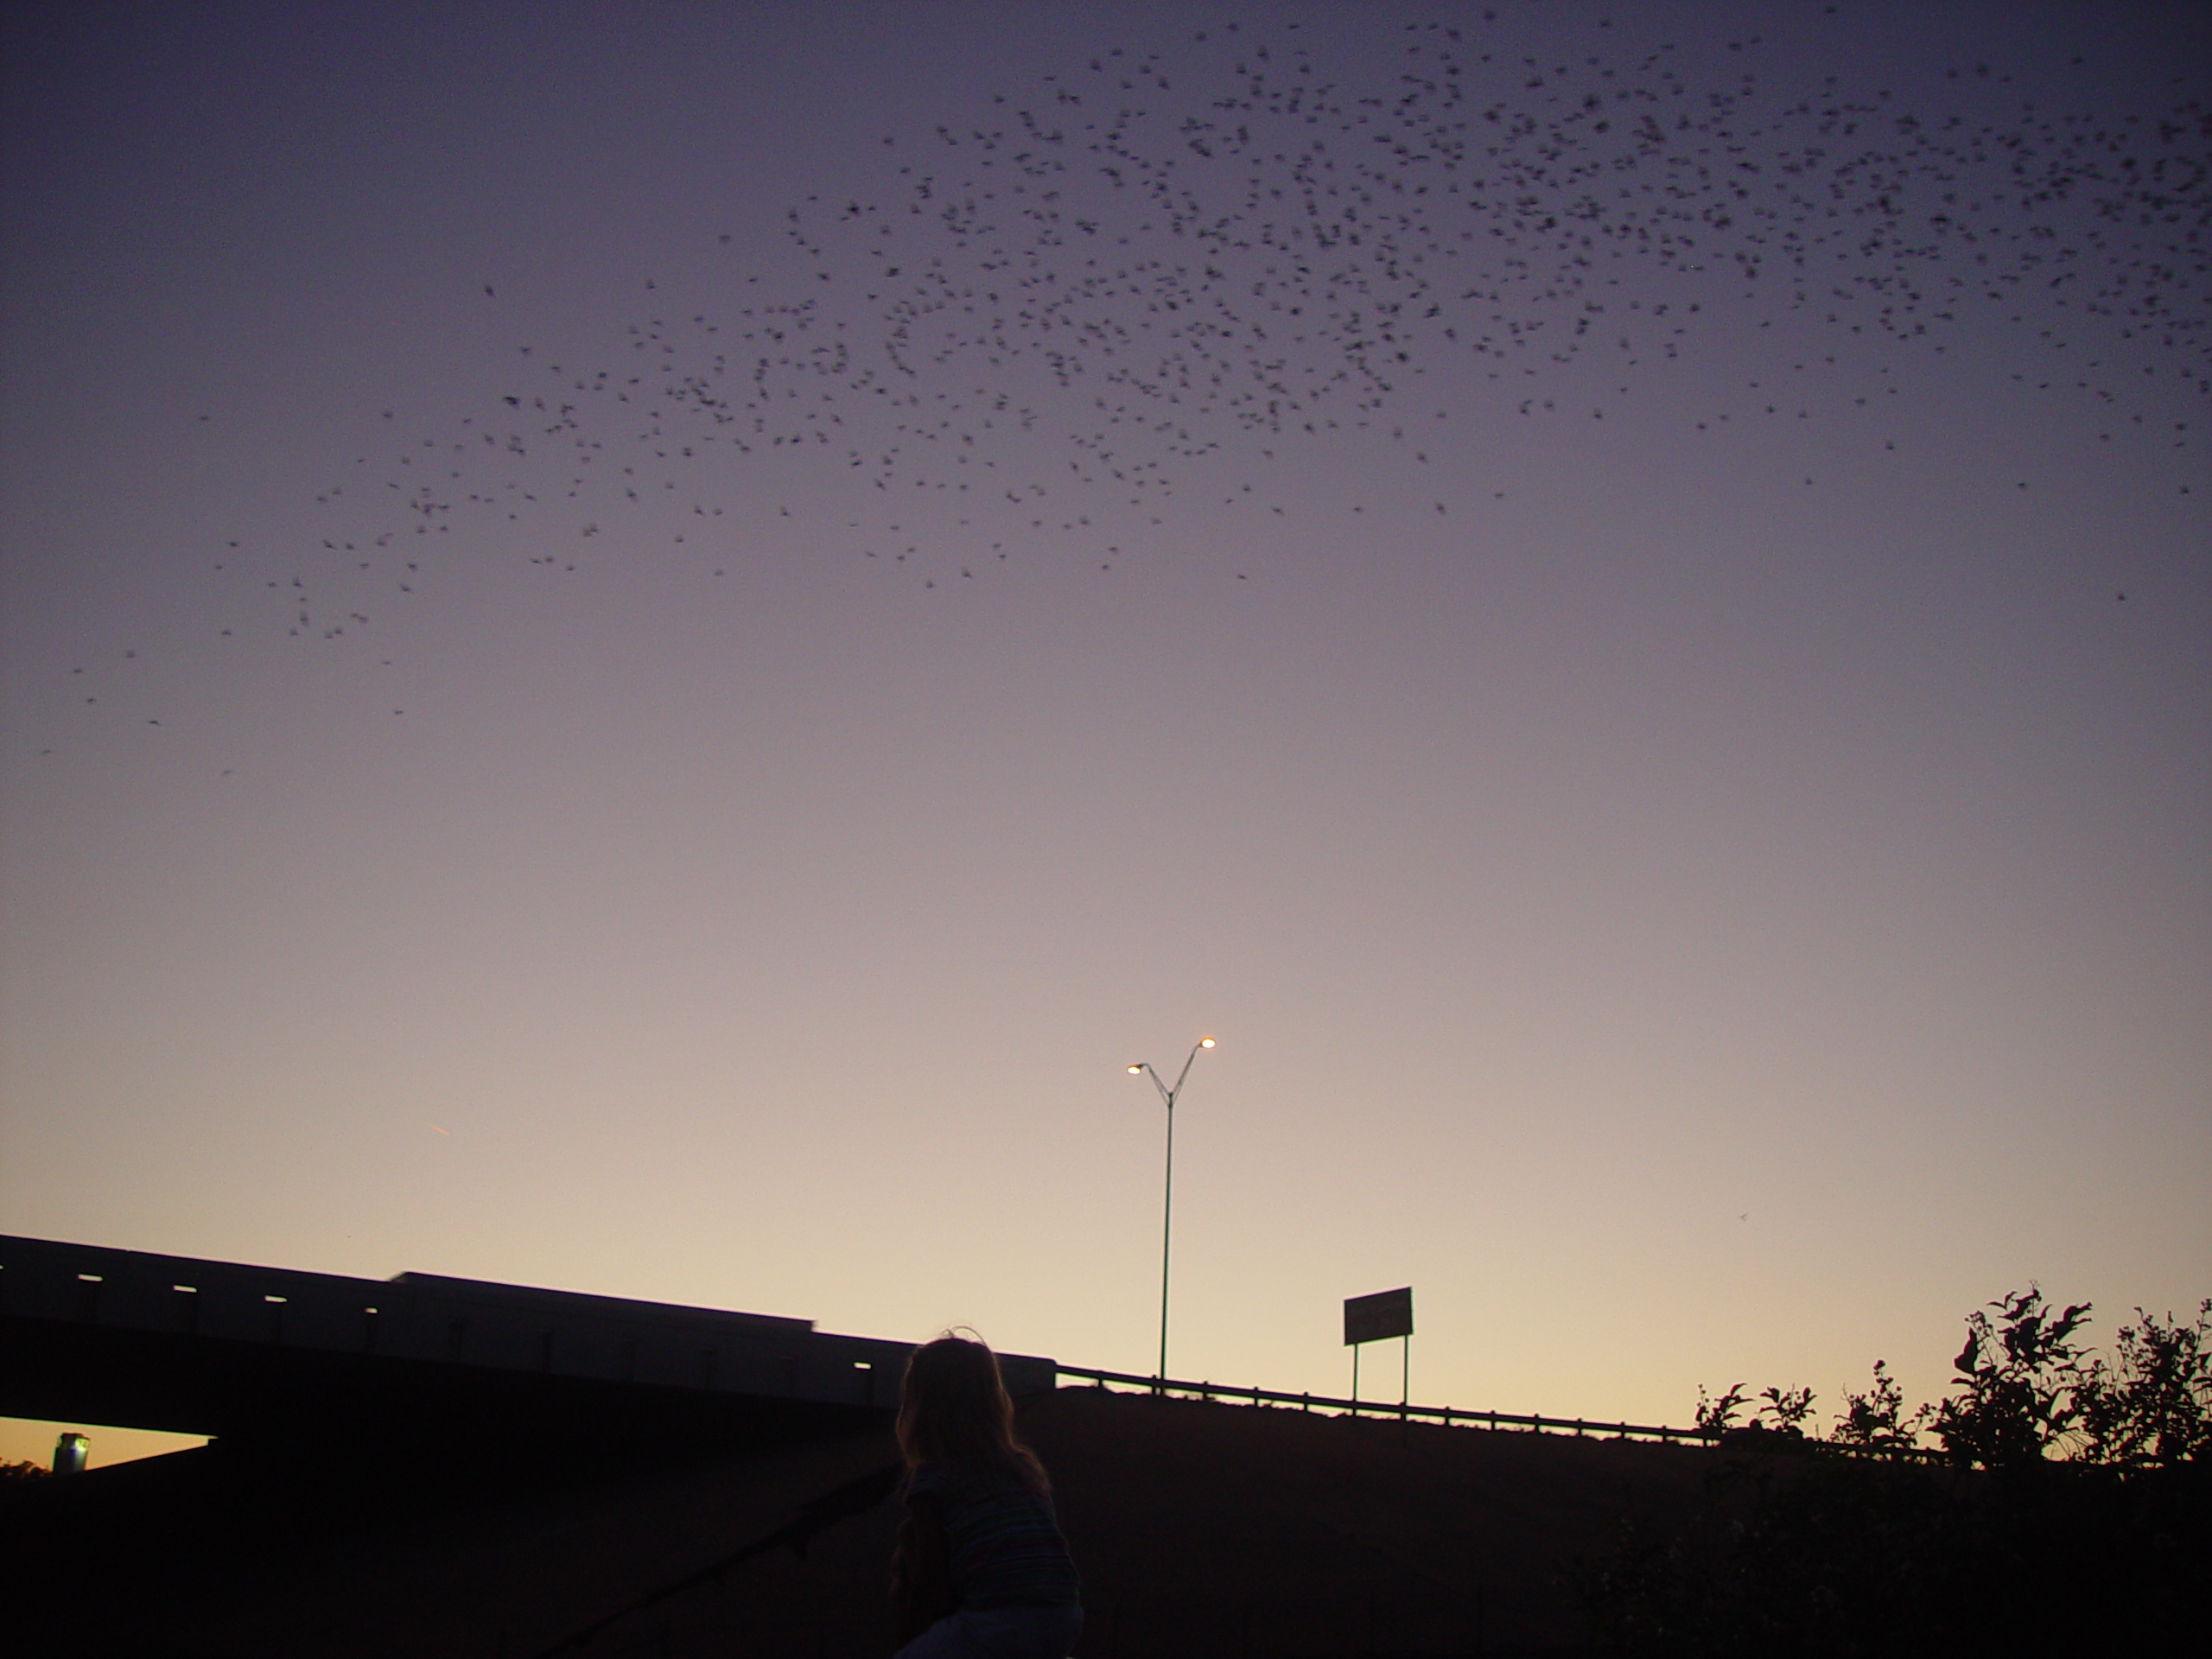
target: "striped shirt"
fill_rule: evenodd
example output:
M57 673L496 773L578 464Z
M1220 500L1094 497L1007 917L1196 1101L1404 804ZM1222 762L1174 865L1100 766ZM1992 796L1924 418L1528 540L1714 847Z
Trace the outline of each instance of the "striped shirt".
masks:
M917 1498L935 1510L943 1524L955 1604L961 1611L1079 1605L1078 1578L1048 1498L1018 1485L990 1481L960 1465L940 1462L922 1465L912 1471L906 1488L910 1508Z

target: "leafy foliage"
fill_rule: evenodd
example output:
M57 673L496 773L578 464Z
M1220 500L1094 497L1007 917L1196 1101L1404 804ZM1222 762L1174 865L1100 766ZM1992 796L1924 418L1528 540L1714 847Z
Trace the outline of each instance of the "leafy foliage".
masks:
M1867 1391L1847 1393L1827 1442L1806 1438L1812 1391L1734 1385L1716 1399L1700 1389L1697 1423L1718 1443L1700 1494L1679 1513L1628 1524L1610 1555L1586 1564L1579 1584L1586 1612L1612 1649L1627 1654L1865 1656L1933 1652L1957 1656L2181 1649L2202 1641L2202 1609L2212 1593L2212 1310L2209 1298L2189 1322L2144 1313L2119 1332L2110 1361L2086 1350L2087 1304L2053 1309L2033 1284L1970 1313L1950 1394L1913 1408L1880 1360Z
M1954 1361L1954 1391L1942 1400L1909 1407L1885 1361L1877 1360L1869 1389L1848 1393L1830 1432L1829 1444L1863 1452L1912 1454L1930 1433L1951 1461L1967 1467L1997 1469L2053 1459L2137 1468L2163 1466L2198 1458L2212 1445L2212 1299L2206 1299L2190 1322L2136 1310L2137 1323L2120 1329L2112 1361L2091 1354L2080 1338L2093 1310L2085 1303L2053 1310L2033 1283L1967 1314L1965 1345ZM1716 1397L1700 1387L1696 1426L1714 1441L1755 1428L1801 1437L1815 1402L1813 1390L1770 1386L1755 1395L1740 1382Z
M1757 1420L1761 1427L1788 1435L1802 1436L1802 1425L1810 1415L1815 1399L1814 1390L1807 1387L1793 1390L1770 1386L1761 1392Z
M2097 1362L2077 1389L2076 1409L2085 1442L2083 1455L2090 1460L2127 1467L2161 1466L2204 1458L2212 1444L2212 1298L2207 1298L2190 1325L2136 1311L2140 1324L2119 1332L2117 1364Z
M2071 1305L2057 1314L2047 1308L2037 1286L2009 1294L1967 1315L1967 1341L1953 1364L1960 1376L1955 1395L1940 1402L1934 1414L1933 1431L1954 1459L1990 1469L2041 1459L2068 1434L2080 1414L2079 1394L2090 1374L2075 1336L2091 1312L2088 1304Z
M1888 1372L1885 1360L1874 1362L1872 1387L1865 1394L1847 1392L1845 1407L1832 1432L1832 1439L1840 1445L1898 1452L1916 1446L1920 1433L1936 1408L1929 1402L1907 1411L1900 1386Z
M1717 1398L1709 1398L1703 1386L1700 1385L1698 1403L1695 1408L1695 1423L1698 1429L1709 1436L1717 1437L1734 1427L1734 1418L1749 1399L1743 1383L1732 1384L1726 1392Z

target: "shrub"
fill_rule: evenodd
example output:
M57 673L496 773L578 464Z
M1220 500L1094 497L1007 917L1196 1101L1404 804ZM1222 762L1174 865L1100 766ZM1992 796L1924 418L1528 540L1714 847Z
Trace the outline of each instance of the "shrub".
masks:
M1697 1421L1718 1443L1700 1492L1679 1515L1626 1524L1611 1554L1585 1565L1578 1582L1586 1611L1614 1651L1649 1655L2005 1656L2192 1646L2212 1580L2212 1300L2187 1323L2138 1312L2107 1363L2082 1347L2087 1304L2053 1311L2034 1285L1971 1313L1950 1395L1912 1408L1880 1360L1866 1393L1849 1393L1827 1442L1804 1437L1811 1390L1765 1389L1747 1425L1736 1421L1754 1398L1739 1382L1715 1399L1700 1388ZM1942 1454L1920 1445L1932 1433Z

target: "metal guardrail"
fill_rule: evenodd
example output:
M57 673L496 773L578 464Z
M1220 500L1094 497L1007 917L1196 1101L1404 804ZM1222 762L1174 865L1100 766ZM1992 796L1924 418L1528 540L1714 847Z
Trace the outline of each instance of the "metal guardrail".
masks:
M1350 1399L1201 1382L1168 1380L1062 1364L1058 1369L1058 1376L1084 1379L1102 1388L1119 1387L1164 1395L1409 1421L1418 1421L1446 1426L1567 1433L1575 1436L1710 1444L1719 1437L1704 1429L1587 1420Z
M1845 1442L1743 1424L1719 1430L1437 1407L1344 1398L1199 1382L1173 1380L1059 1364L1057 1375L1086 1380L1101 1388L1112 1387L1205 1401L1224 1401L1406 1421L1420 1421L1448 1427L1519 1430L1586 1438L1647 1440L1708 1446L1734 1444L1777 1451L1815 1451L1853 1457L1924 1461L1946 1461L1948 1454L1937 1447Z

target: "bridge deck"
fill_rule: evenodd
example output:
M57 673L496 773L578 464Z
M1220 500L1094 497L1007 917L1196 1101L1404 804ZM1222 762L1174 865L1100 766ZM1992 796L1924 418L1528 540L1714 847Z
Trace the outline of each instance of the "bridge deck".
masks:
M893 1406L910 1343L823 1333L806 1319L677 1306L407 1272L384 1281L0 1235L0 1414L215 1434L248 1431L271 1419L438 1395L515 1403L521 1390L575 1400L639 1389L693 1410L716 1399L880 1412ZM1020 1394L1052 1387L1051 1359L1001 1356L1009 1387Z

